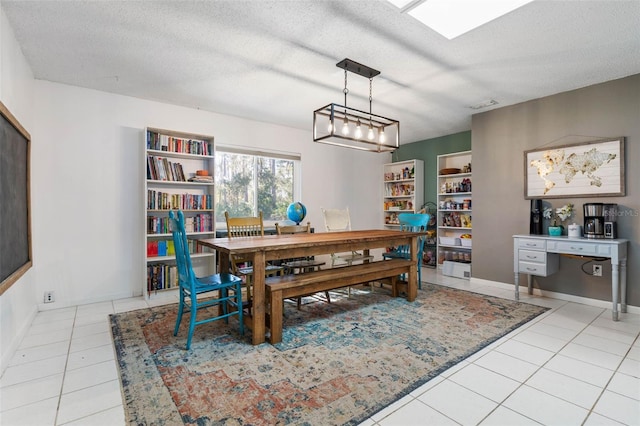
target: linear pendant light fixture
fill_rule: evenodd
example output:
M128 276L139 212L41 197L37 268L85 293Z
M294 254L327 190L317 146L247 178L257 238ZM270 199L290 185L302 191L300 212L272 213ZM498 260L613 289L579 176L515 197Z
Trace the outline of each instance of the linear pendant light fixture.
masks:
M335 65L344 70L344 106L332 103L314 111L313 124L314 142L317 142L374 152L391 152L399 147L399 121L377 115L372 113L372 79L381 73L376 70L348 59L344 59ZM349 91L347 87L347 77L349 71L369 79L369 112L358 110L347 106L347 95Z

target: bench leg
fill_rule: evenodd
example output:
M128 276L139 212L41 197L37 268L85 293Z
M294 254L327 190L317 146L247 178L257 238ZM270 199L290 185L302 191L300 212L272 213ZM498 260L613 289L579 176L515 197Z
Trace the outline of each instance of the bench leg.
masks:
M271 344L282 342L283 311L283 299L281 291L271 291L270 305L270 323L270 340Z

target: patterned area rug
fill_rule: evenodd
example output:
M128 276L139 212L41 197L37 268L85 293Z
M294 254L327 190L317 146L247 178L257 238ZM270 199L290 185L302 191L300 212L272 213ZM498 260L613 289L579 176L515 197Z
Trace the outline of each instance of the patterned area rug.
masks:
M286 303L282 344L253 346L250 342L250 331L244 336L238 335L236 318L232 318L228 325L219 321L196 327L190 352L185 351L187 321L184 320L177 338L172 335L177 308L176 304L112 315L110 319L120 372L126 416L130 424L161 425L189 424L208 425L273 425L277 424L316 425L358 424L443 371L545 311L546 308L429 284L419 291L417 301L410 303L401 298L392 298L382 290L352 290L351 297L332 292L332 303L328 304L320 299L306 298L301 309L296 311L295 302Z

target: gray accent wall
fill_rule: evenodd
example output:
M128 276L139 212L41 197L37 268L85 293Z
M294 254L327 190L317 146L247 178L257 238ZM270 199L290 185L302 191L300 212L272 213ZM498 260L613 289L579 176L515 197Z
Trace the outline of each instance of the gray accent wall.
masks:
M570 202L578 209L569 223L583 224L582 205L589 202L619 203L618 235L629 240L627 303L634 306L640 306L640 166L640 74L612 81L477 114L472 117L473 191L473 255L472 278L508 283L514 283L512 234L528 234L530 202L524 198L524 151L535 149L621 136L626 138L625 150L626 196L554 199L545 200L545 205L558 207ZM581 271L586 260L560 256L560 272L551 276L534 278L534 288L607 301L611 301L610 262L605 260L603 277L593 277ZM584 269L591 270L591 264L586 264Z

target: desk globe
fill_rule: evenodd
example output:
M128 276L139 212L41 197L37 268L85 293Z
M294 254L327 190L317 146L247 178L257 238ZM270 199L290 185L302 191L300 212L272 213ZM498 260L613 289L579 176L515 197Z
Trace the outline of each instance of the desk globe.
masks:
M302 203L298 202L294 202L289 205L287 209L287 215L288 219L294 222L299 225L306 216L306 207Z

